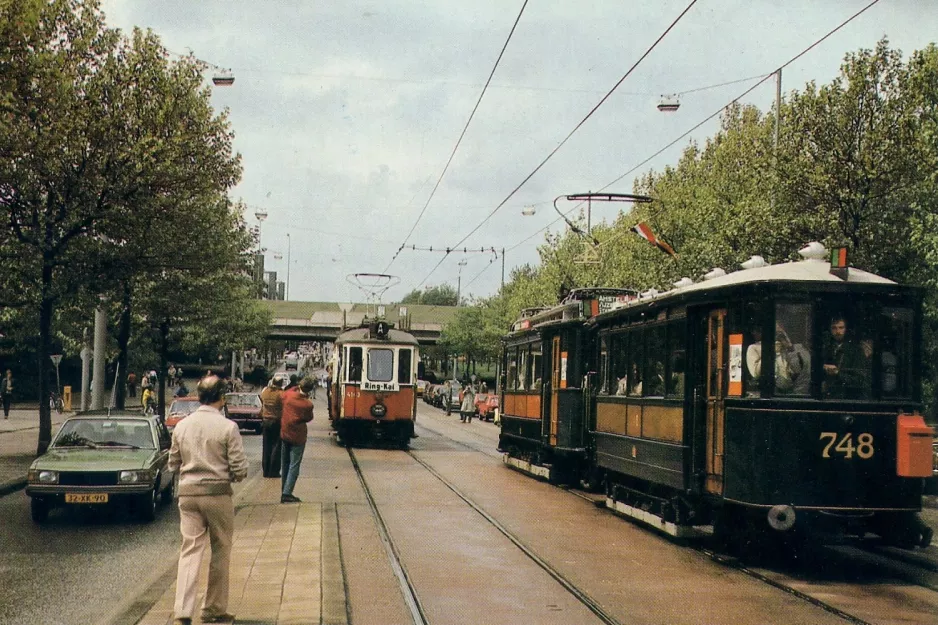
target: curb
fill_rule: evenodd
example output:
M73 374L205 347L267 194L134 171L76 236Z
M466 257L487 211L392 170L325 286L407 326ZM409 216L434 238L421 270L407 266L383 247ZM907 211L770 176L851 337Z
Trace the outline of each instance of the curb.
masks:
M5 483L0 483L0 497L2 497L25 488L27 481L25 477L3 482Z

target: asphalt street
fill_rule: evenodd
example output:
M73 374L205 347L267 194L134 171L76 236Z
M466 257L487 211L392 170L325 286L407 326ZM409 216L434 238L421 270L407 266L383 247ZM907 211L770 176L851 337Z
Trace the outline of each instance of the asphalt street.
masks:
M174 566L179 546L178 511L175 504L161 507L155 521L147 524L138 522L128 513L92 510L54 510L46 524L37 527L30 519L29 499L22 490L0 498L0 605L0 625L15 624L71 625L94 622L119 603L137 596L161 575ZM249 480L260 471L261 437L243 432L243 438L250 465Z

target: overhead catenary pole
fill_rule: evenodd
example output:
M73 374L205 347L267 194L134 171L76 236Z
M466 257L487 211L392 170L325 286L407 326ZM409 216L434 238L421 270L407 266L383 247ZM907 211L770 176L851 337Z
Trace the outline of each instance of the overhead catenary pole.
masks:
M288 245L287 270L286 288L285 295L285 300L289 301L290 297L290 280L291 258L291 240L290 233L287 233Z
M101 296L99 305L95 312L93 354L93 363L91 409L98 410L104 408L105 381L105 358L107 319L104 307L106 296Z
M84 411L88 409L90 398L88 391L90 383L90 370L92 353L88 343L88 329L84 327L83 332L81 356L81 382L80 405L80 411Z
M504 287L505 279L505 248L503 247L501 251L502 260L501 267L501 287Z

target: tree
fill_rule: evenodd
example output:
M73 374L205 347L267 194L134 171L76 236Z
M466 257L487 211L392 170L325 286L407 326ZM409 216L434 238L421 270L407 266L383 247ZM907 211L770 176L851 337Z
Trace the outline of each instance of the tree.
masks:
M194 62L167 64L153 36L136 32L130 41L106 27L96 0L26 0L0 5L0 22L9 26L0 31L0 181L0 203L8 217L4 228L0 228L0 252L4 261L4 280L39 286L20 290L12 305L36 311L38 331L37 362L40 398L47 397L50 346L56 305L93 285L107 286L100 278L122 249L140 249L133 243L147 232L131 226L141 214L160 217L177 209L180 188L188 195L230 188L240 174L238 159L231 155L231 135L225 117L214 117ZM40 401L39 453L44 451L52 437L48 402Z
M440 306L457 306L457 292L451 285L445 284L437 286L427 287L422 291L416 289L407 294L400 302L400 304L416 304Z

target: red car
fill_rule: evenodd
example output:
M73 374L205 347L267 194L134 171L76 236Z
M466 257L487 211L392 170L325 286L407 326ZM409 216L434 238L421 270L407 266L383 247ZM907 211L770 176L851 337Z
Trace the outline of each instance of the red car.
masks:
M261 413L262 403L259 394L250 392L234 392L226 394L226 400L227 414L228 418L237 423L240 429L245 429L252 430L256 433L261 433L262 427L262 420Z
M165 420L165 424L170 433L181 420L199 408L200 404L198 397L193 396L187 397L180 397L173 400L167 412Z
M494 420L495 411L499 406L499 399L497 394L484 394L480 393L475 396L475 405L478 417L483 420L490 421Z

